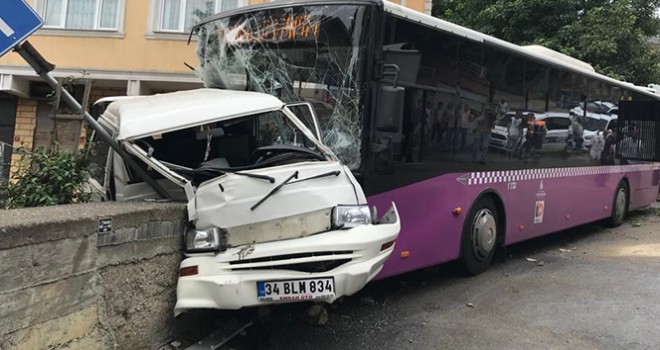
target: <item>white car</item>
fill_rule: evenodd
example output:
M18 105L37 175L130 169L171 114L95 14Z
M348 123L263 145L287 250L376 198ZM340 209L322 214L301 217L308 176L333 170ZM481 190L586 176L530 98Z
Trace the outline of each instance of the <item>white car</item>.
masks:
M606 101L588 101L587 104L587 116L592 115L596 115L609 116L613 113L618 113L618 107L613 103ZM578 116L584 116L584 103L580 103L579 105L571 109L571 113Z
M99 122L138 163L155 184L140 179L114 151L109 153L104 186L113 200L157 198L158 188L173 198L186 201L189 222L184 239L185 258L180 265L175 314L198 308L232 309L276 303L314 300L328 302L356 292L379 273L392 251L400 229L399 217L394 203L380 220L368 207L364 193L352 174L320 140L318 121L311 105L304 102L286 105L275 97L261 93L211 89L201 89L119 100L111 103L99 118ZM301 120L292 110L307 107L311 119Z
M547 131L542 146L541 151L546 152L557 152L565 149L568 135L568 129L571 124L571 119L567 112L545 112L536 114L535 115L537 121L544 121ZM524 150L527 144L527 138L522 136L521 141L520 151ZM523 131L523 136L527 134L527 127Z
M497 119L491 131L490 147L505 150L508 144L508 126L511 120L511 118L515 116L516 112L508 112L501 118ZM542 115L542 112L528 111L522 111L523 121L524 121L526 114L533 113L537 116Z
M583 133L584 141L584 146L589 147L591 146L593 136L599 131L607 130L609 124L611 120L616 119L616 117L606 116L590 116L583 120L584 134Z

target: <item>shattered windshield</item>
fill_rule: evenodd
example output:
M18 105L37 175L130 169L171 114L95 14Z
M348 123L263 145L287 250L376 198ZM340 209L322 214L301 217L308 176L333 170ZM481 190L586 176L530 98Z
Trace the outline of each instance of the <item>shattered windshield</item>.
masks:
M242 171L305 161L320 161L327 160L327 156L280 110L246 117L222 121L147 137L134 142L148 155L158 160L172 170L189 179L195 184L228 172Z
M285 102L310 101L319 115L323 141L341 160L354 170L360 166L360 144L362 128L362 101L365 89L362 73L364 47L361 43L365 34L365 6L345 5L325 5L321 6L297 6L249 12L215 20L200 26L198 30L199 37L198 52L205 87L256 91L275 95Z

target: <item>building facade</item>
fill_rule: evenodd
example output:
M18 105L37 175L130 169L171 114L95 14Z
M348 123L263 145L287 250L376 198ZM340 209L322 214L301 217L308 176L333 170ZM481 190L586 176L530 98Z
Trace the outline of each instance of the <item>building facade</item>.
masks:
M44 20L45 26L28 39L33 46L50 62L57 66L51 74L62 81L62 85L69 88L80 102L88 107L101 97L124 95L143 95L202 87L201 81L190 68L198 65L194 41L189 43L189 32L195 22L208 15L242 6L262 3L266 0L26 0ZM71 114L64 108L54 108L52 92L18 54L11 52L0 58L0 177L6 179L20 157L16 149L22 147L29 151L41 146L48 147L55 138L60 147L75 150L86 141L81 116ZM431 13L431 0L392 0L397 3L425 13Z

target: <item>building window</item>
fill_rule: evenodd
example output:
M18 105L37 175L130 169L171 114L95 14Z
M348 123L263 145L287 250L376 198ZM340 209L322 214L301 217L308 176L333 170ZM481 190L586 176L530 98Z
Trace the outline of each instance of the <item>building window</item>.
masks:
M119 24L121 0L45 0L43 6L44 27L49 28L90 30L97 30L118 31Z
M159 17L157 31L164 32L189 32L196 23L206 17L216 13L236 8L243 5L243 0L160 0Z

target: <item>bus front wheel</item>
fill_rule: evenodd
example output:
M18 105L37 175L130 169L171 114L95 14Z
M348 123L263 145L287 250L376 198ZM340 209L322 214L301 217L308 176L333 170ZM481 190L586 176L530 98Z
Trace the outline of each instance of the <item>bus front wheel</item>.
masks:
M611 216L609 220L609 226L614 227L620 226L623 222L627 213L629 205L629 193L628 186L625 180L621 180L615 192L612 207L612 211Z
M463 270L468 274L472 275L476 275L481 273L488 269L493 258L498 240L498 236L499 220L497 208L492 198L486 196L479 199L477 203L473 206L465 223L462 235L461 246L461 261Z

